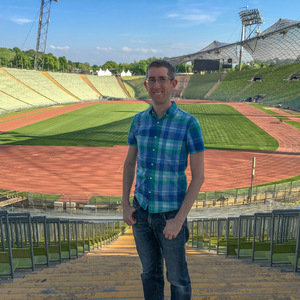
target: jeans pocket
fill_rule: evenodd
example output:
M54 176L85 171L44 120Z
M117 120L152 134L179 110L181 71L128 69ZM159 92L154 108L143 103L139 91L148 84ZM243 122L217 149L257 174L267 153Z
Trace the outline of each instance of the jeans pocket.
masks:
M138 221L138 215L139 211L141 208L140 204L139 204L137 199L134 195L133 202L133 204L132 204L135 209L135 210L132 215L135 220Z
M136 197L134 195L133 202L133 206L136 210L140 208L140 205Z

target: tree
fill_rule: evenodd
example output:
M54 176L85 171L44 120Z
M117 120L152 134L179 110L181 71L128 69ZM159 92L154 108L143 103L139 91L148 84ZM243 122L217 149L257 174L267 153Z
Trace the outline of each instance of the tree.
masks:
M101 69L104 70L109 69L112 73L116 75L117 74L119 73L119 67L117 63L113 61L107 61L103 66L102 64Z
M100 66L99 66L95 64L91 67L94 72L98 71L100 68Z
M58 59L59 63L59 67L60 71L65 72L69 71L68 70L68 62L65 56L60 57Z

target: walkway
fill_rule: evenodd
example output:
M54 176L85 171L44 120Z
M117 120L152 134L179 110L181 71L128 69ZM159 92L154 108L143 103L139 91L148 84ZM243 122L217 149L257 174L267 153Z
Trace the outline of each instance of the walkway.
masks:
M52 268L48 268L28 274L23 278L16 278L13 282L0 284L0 298L8 300L31 299L129 299L143 299L142 288L140 278L140 263L136 252L132 235L130 230L123 236L108 246L87 254L78 259L72 260ZM255 264L249 264L233 258L228 258L192 248L187 248L193 291L193 299L300 299L300 276L292 272L282 272L274 268L261 267ZM165 290L166 299L170 299L168 283Z

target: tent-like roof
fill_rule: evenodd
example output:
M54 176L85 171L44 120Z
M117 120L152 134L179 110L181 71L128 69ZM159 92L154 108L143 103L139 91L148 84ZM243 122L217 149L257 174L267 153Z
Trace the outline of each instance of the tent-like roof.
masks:
M215 41L201 50L195 53L167 59L171 64L175 66L181 63L189 61L193 61L196 59L212 59L210 60L218 59L222 62L226 63L228 59L232 59L232 63L239 63L240 49L242 45L244 47L242 63L250 61L263 62L271 62L275 63L279 61L289 60L290 62L295 61L300 57L300 21L296 21L284 19L279 19L277 22L262 32L253 37L246 40L230 44Z

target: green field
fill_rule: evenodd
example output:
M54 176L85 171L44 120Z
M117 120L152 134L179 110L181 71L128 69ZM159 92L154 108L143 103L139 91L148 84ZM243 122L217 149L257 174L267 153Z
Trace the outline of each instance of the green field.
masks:
M126 145L128 132L133 116L140 111L147 109L150 105L141 103L131 104L126 103L110 104L103 103L90 106L62 115L8 132L4 133L0 135L0 144L5 145L38 145L61 146L103 146ZM250 150L254 150L275 151L278 146L278 142L264 131L230 106L221 104L219 105L183 104L178 106L196 116L200 122L203 132L206 148L215 149Z

